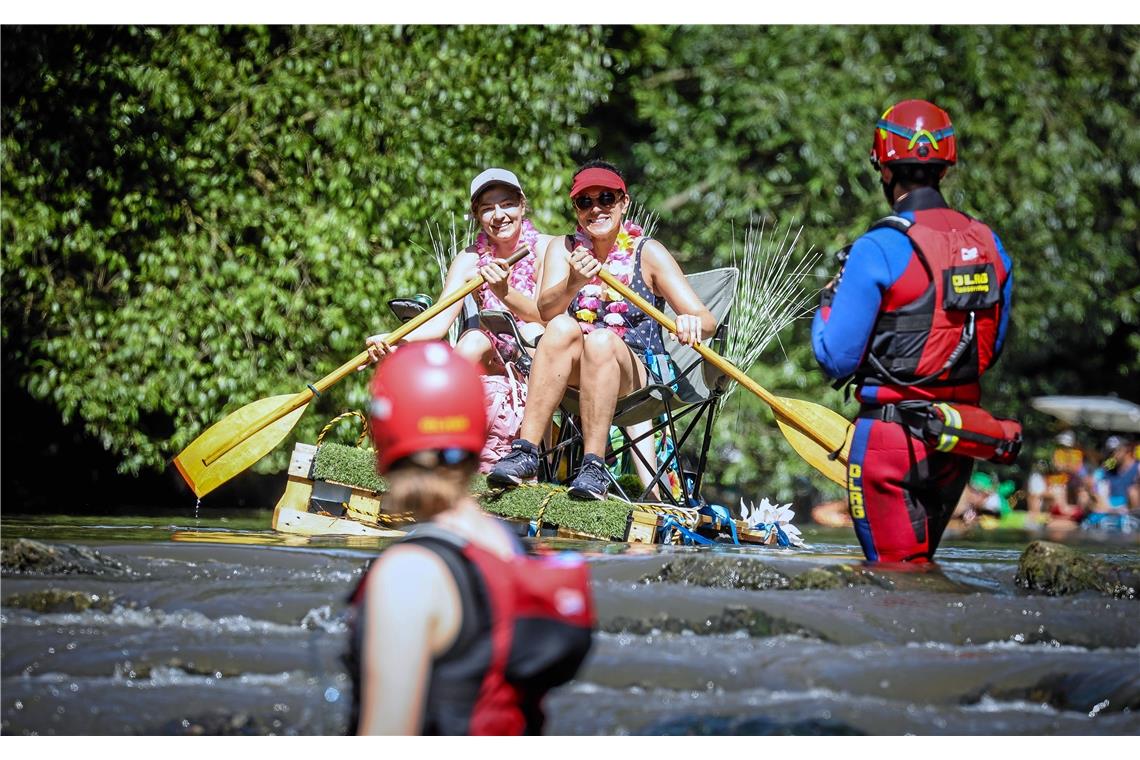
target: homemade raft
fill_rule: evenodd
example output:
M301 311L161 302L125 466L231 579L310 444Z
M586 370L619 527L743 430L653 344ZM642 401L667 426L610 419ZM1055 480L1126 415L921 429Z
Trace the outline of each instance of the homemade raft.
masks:
M543 483L522 486L506 491L488 486L484 477L476 476L472 492L485 512L513 524L521 535L641 543L682 543L705 544L727 542L786 546L793 543L786 526L775 522L750 526L746 521L733 518L725 507L680 508L666 505L627 502L612 498L590 502L570 500L564 487ZM414 522L412 515L387 512L384 507L385 483L374 471L375 456L370 450L332 443L313 445L296 443L291 459L286 489L274 510L272 528L283 533L303 535L351 535L399 538Z

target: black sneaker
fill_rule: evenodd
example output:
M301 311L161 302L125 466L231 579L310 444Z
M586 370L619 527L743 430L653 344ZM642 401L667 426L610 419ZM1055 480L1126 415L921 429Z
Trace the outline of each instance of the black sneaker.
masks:
M522 439L517 439L512 443L511 452L499 460L487 477L488 483L496 487L509 488L519 485L522 481L536 477L539 467L538 449L534 444Z
M583 464L579 472L570 485L568 494L572 498L582 500L605 500L611 481L609 474L605 466L604 460L596 455L589 454L585 456Z

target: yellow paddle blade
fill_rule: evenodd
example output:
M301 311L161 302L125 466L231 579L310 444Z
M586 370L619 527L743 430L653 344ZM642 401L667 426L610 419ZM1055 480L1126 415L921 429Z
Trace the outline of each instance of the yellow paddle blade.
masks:
M834 411L815 403L791 398L779 398L779 402L790 412L787 416L777 412L776 419L779 428L793 449L805 460L826 477L841 486L847 487L847 465L854 426L850 422ZM806 427L815 433L815 438L803 431ZM833 458L829 455L837 450L839 454ZM826 445L817 442L816 437L822 440Z
M246 469L270 452L286 437L308 406L304 404L251 435L249 429L281 407L294 401L297 394L285 394L258 400L236 410L205 431L174 459L174 463L187 483L199 498ZM225 453L210 461L220 450Z

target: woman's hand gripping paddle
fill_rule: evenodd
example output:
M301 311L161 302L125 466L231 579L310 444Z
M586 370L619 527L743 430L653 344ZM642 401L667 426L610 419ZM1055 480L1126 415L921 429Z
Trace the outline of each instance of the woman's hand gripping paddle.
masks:
M850 432L853 426L839 414L818 404L802 400L775 396L767 391L726 359L701 343L691 346L704 358L769 405L775 415L778 427L795 451L827 478L843 487L847 487L847 466L850 448ZM676 333L677 327L673 321L618 280L603 268L598 275L605 283L637 306L671 332Z
M205 431L172 460L183 478L199 498L248 468L275 448L290 432L306 409L310 400L369 362L369 352L365 350L340 366L330 374L295 394L287 394L260 399L238 409ZM385 338L386 343L394 344L438 314L476 290L483 282L482 276L476 275L432 307L400 326ZM518 249L506 260L508 267L523 258L530 250L525 246Z

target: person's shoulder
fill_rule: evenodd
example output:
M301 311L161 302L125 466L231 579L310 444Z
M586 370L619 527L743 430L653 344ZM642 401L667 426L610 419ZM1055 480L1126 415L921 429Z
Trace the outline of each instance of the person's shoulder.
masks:
M643 263L648 263L655 266L672 262L676 263L676 259L671 252L665 245L655 238L645 238L642 247L641 253Z
M892 250L908 254L911 249L907 235L899 229L887 226L875 226L868 230L858 237L852 245L849 256L849 261L861 259L868 256L882 257Z
M454 256L450 268L463 267L472 267L476 266L480 255L476 246L473 244L459 251Z
M448 277L457 276L464 280L470 279L476 272L478 268L479 254L474 245L472 245L457 252L448 266Z
M550 249L551 245L559 238L563 236L539 232L536 243L537 249L535 253L540 256L545 255Z
M390 581L402 588L424 588L435 584L449 576L447 567L437 553L425 546L412 543L400 543L386 550L376 561L372 567L373 580L383 583Z
M544 234L540 234L540 240L542 236L548 239L544 248L546 255L557 251L567 255L572 251L574 246L572 234L554 234L548 235Z

